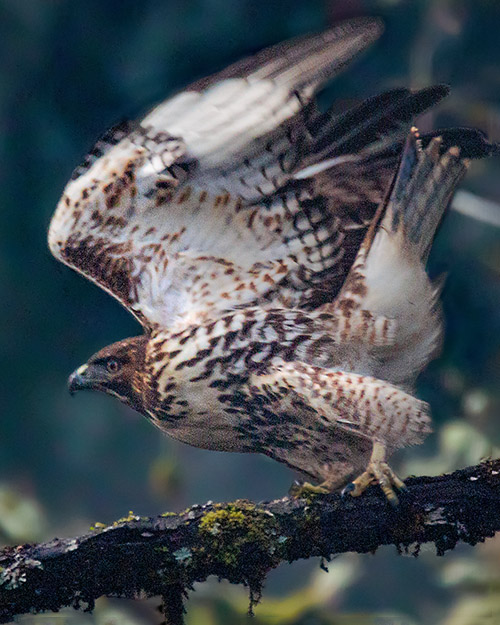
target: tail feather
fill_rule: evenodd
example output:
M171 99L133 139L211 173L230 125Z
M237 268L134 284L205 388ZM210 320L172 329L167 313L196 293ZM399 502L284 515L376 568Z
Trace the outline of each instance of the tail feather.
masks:
M412 129L402 154L398 171L383 203L367 234L336 303L339 310L354 310L358 308L369 311L373 315L395 320L396 330L394 343L386 348L384 354L377 354L377 365L371 374L395 384L411 387L416 376L432 358L440 344L442 325L439 301L440 284L431 282L425 270L426 261L437 228L451 196L466 170L468 162L464 155L486 156L496 150L478 131L468 130L464 132L462 146L460 129L453 129L437 136L433 133L421 140L416 129Z
M498 145L490 143L481 131L469 128L452 128L425 134L421 138L416 128L412 128L405 145L401 158L398 172L395 178L387 201L382 209L383 214L379 236L400 230L407 246L411 246L422 260L426 261L436 230L447 207L455 189L465 174L470 158L482 158L499 151Z
M412 245L419 258L425 261L429 252L434 235L453 192L465 173L467 164L461 156L460 149L456 146L449 148L445 154L441 156L443 140L440 136L431 138L426 149L422 150L416 129L412 129L403 152L400 168L386 210L381 228L395 232L402 226L407 243Z

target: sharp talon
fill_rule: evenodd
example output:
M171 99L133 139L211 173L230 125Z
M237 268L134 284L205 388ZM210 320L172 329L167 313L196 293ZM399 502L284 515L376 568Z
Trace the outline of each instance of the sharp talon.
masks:
M345 486L341 492L341 497L343 498L347 498L355 489L355 483L351 482Z
M395 509L398 508L399 504L399 500L397 496L394 493L393 496L390 496L386 495L386 497L391 506Z
M395 490L406 491L404 483L392 470L388 465L385 460L386 451L384 445L377 440L374 444L371 457L365 472L360 475L352 482L348 491L353 496L359 496L372 484L378 484L382 490L386 498L394 508L398 506L399 502Z

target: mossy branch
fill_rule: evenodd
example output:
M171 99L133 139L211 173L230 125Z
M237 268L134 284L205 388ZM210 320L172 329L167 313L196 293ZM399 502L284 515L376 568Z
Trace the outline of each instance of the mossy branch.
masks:
M107 527L100 527L83 536L71 539L55 539L47 543L6 548L0 554L0 622L4 623L23 613L58 610L65 606L92 610L95 599L103 595L119 597L162 596L168 623L182 623L183 598L195 581L203 581L210 575L248 585L253 603L258 600L267 572L282 562L317 556L328 559L331 555L352 551L361 553L374 551L381 545L391 544L416 553L422 543L433 542L440 556L460 542L474 544L492 535L500 529L500 459L438 477L420 477L407 479L408 492L403 494L398 509L393 509L386 501L378 488L372 487L362 497L342 499L339 495L320 496L312 500L286 498L259 504L243 501L195 506L179 514L170 513L152 518L132 515Z

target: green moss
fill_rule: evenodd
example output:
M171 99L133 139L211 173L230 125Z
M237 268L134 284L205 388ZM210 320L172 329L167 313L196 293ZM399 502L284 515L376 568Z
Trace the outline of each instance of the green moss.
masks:
M324 493L314 492L309 490L305 490L300 494L299 498L305 500L307 503L309 505L320 502L324 499L325 495Z
M133 511L129 511L128 515L119 519L114 523L117 524L137 520L140 518L137 514L136 516Z
M302 514L298 515L295 519L299 535L300 533L308 543L319 545L323 538L320 520L321 516L321 506L314 502L310 503L302 509Z
M260 510L253 504L245 502L236 502L223 506L216 506L204 515L200 522L199 529L201 549L219 563L228 568L236 569L244 564L244 560L251 554L254 566L258 560L267 569L273 566L274 560L279 558L279 554L284 548L285 541L277 533L277 523L274 517L265 511Z
M246 501L240 501L225 505L216 505L201 518L199 525L199 547L193 550L193 565L201 558L208 558L214 565L214 572L218 573L223 571L223 575L233 582L245 582L250 588L250 614L253 607L260 599L263 583L268 571L278 565L286 553L288 537L281 534L278 522L273 514Z
M141 516L135 514L133 511L129 511L128 515L117 520L113 522L113 527L115 527L123 523L130 522L134 521L147 520L148 517L139 517Z

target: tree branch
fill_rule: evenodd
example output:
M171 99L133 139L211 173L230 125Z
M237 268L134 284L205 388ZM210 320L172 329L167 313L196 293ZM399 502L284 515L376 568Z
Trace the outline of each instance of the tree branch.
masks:
M316 556L325 558L344 552L373 552L381 545L395 544L399 549L411 549L416 555L421 543L434 542L439 556L461 541L473 545L500 530L500 460L495 460L439 477L420 477L407 479L408 492L401 495L399 508L393 510L376 486L371 488L361 497L342 499L337 493L309 500L286 498L259 504L243 501L195 506L179 514L169 513L153 518L132 516L73 539L55 539L47 543L7 548L0 552L0 622L4 623L25 612L56 611L65 606L92 609L95 599L103 595L119 597L162 596L168 623L182 623L183 598L195 581L202 581L212 575L249 586L252 603L258 601L266 573L281 562Z

